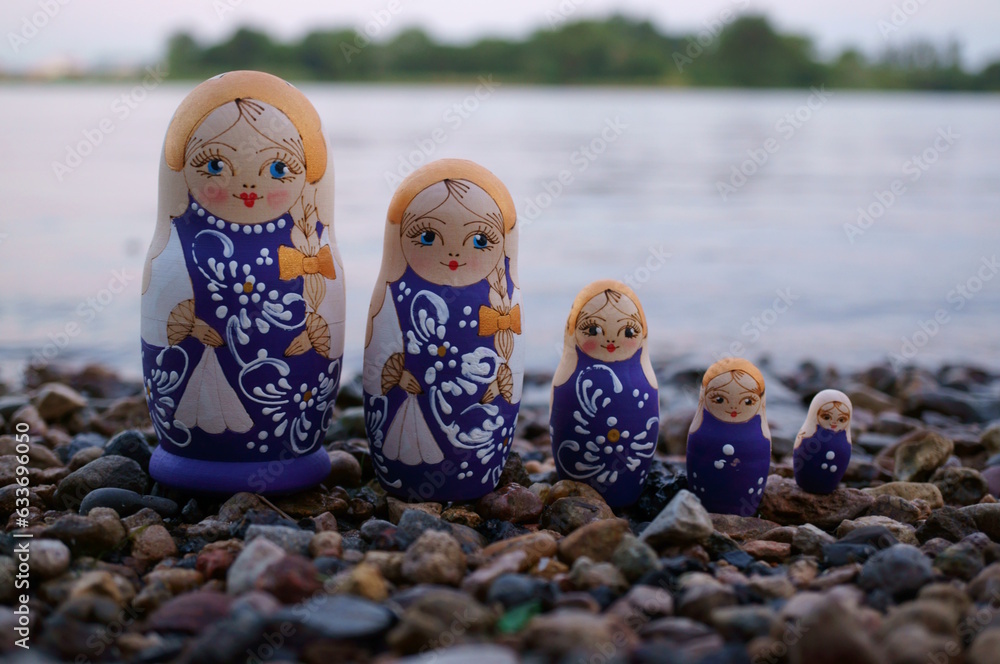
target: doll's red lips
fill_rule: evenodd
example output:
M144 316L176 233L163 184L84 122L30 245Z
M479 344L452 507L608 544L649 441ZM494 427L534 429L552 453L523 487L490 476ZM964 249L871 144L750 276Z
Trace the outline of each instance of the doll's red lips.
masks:
M444 263L441 264L447 266L450 270L455 271L460 267L466 264L459 264L457 261L453 260L446 264Z
M737 417L738 413L737 411L732 411L730 414L733 418Z
M250 194L244 192L238 195L238 196L243 202L246 207L252 208L257 199L263 197L258 197L257 193L248 193Z
M614 352L616 348L616 346L612 343L608 343L610 344L607 344L606 348L608 352Z

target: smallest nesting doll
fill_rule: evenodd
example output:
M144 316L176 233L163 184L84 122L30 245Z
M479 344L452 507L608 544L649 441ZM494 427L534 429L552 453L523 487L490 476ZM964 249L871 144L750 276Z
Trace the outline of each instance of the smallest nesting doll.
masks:
M766 417L764 380L762 374L752 363L740 358L726 358L711 365L703 378L698 408L689 431L687 447L688 484L709 512L745 516L754 516L761 501L769 472L771 455L771 437Z
M806 419L795 440L793 458L795 480L804 491L816 494L830 494L836 489L845 473L851 457L852 445L850 430L853 407L847 395L837 390L828 389L820 392L813 398Z
M646 319L636 294L622 282L602 279L587 286L576 296L567 322L562 358L553 380L550 421L553 455L560 478L585 482L600 492L610 507L633 504L640 495L657 444L659 421L659 404L657 383L648 354Z

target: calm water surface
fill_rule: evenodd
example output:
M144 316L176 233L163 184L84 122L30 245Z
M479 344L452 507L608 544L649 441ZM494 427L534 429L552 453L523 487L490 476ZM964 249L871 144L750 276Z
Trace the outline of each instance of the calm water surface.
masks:
M808 357L849 367L915 351L918 363L970 360L996 367L1000 364L1000 278L994 259L1000 252L1000 96L838 92L824 99L805 91L768 92L498 87L490 93L473 85L429 87L312 85L303 87L319 110L332 145L337 181L336 230L348 281L347 369L360 369L366 311L380 261L384 215L395 184L410 165L446 156L474 159L491 169L509 186L521 215L520 280L524 296L529 369L552 370L557 363L565 317L578 288L599 277L632 280L646 308L655 359L687 355L703 364L732 351L754 359L767 354L781 367ZM155 219L159 154L169 118L192 84L164 84L130 106L121 99L131 85L0 86L2 213L0 217L0 377L11 380L27 358L56 354L61 361L105 361L132 375L138 375L139 277ZM67 153L88 135L95 146L78 162ZM858 226L859 206L880 216Z

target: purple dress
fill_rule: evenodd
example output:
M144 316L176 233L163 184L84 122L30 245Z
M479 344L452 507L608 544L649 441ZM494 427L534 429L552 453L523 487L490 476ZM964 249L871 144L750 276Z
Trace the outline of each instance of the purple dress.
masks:
M771 444L761 431L761 418L759 414L744 423L731 423L721 421L704 409L699 430L689 433L687 448L688 485L709 512L750 517L755 515L763 494L770 466Z
M504 360L496 351L493 336L479 336L481 308L490 308L489 283L485 280L463 287L444 286L426 281L408 267L400 280L389 284L382 310L373 322L373 340L366 352L366 373L381 374L386 349L382 339L399 335L402 345L391 350L404 353L404 368L417 379L423 392L413 396L397 384L384 395L370 387L378 384L378 375L365 382L364 401L366 428L377 478L388 492L408 499L439 502L473 500L494 490L511 449L520 403L520 386L523 375L519 346L508 363L516 382L514 404L499 395L488 403L480 403ZM507 293L516 294L512 301L521 305L512 280L507 276Z
M808 438L804 438L793 454L793 464L795 479L799 486L805 491L816 494L830 494L837 488L848 466L851 456L851 445L847 439L846 430L833 431L819 426L814 435Z
M602 494L609 506L615 507L633 504L639 497L657 444L659 420L658 391L649 384L641 364L641 351L637 351L631 358L617 362L605 363L593 358L577 348L577 367L566 382L554 388L550 420L553 455L560 478L588 483Z
M173 219L171 232L178 236L194 297L195 315L220 334L226 344L211 351L192 334L175 345L157 346L142 340L142 362L147 401L159 443L149 468L155 480L180 488L218 492L284 492L316 484L329 472L329 458L321 444L331 420L341 372L341 358L330 359L311 349L299 355L284 356L285 348L304 330L306 309L303 297L303 276L282 280L279 274L278 245L291 246L292 217L286 214L268 223L249 225L230 224L214 217L192 200L184 214ZM226 430L210 433L197 426L189 428L175 418L190 379L206 352L214 352L220 370L251 422L248 431Z

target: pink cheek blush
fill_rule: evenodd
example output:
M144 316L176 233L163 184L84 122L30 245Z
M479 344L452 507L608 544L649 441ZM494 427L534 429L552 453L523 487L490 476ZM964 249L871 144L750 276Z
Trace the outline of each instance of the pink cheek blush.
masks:
M598 343L595 341L585 341L582 347L585 352L589 354L594 352L598 347Z
M287 210L290 205L290 193L285 190L276 190L266 195L266 199L271 209Z
M228 194L223 188L216 185L207 185L202 190L202 199L211 204L216 204L221 203L227 200Z

